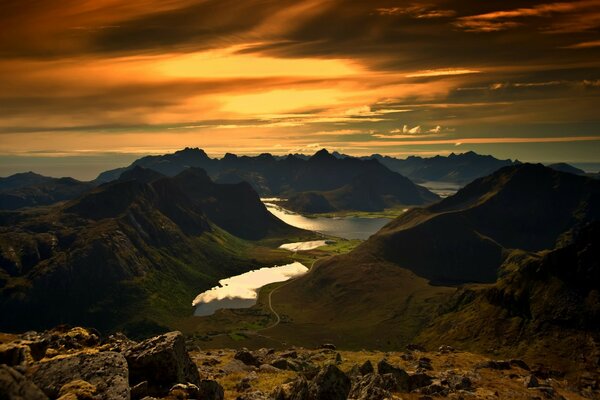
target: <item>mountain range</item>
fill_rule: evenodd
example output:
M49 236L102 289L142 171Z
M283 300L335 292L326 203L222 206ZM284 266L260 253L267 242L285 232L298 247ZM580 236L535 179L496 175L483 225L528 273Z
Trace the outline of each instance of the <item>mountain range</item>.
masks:
M218 183L239 183L246 180L263 197L281 197L288 200L284 206L297 212L316 213L343 211L381 211L387 208L430 204L439 199L437 194L445 196L472 180L489 174L504 166L517 165L519 161L501 160L471 152L426 158L413 156L401 159L376 154L368 157L353 157L335 152L322 150L311 156L292 154L285 156L276 156L266 153L255 157L227 154L221 159L211 158L201 149L187 148L170 154L142 157L129 166L103 172L92 182L83 182L70 178L50 178L30 172L17 174L0 179L0 209L14 209L50 204L76 198L96 186L119 179L122 173L138 167L149 169L166 176L174 176L188 168L202 168ZM561 171L581 175L586 173L564 162L548 166ZM424 182L429 185L435 194L412 182Z
M84 323L103 329L121 328L136 333L158 330L174 318L189 315L191 301L196 294L215 285L219 279L251 270L264 263L274 263L269 252L259 252L260 242L247 242L283 236L312 236L308 233L287 225L269 213L248 183L221 184L213 183L203 170L190 168L170 178L153 171L137 167L122 174L119 179L99 186L76 199L48 207L0 212L0 315L0 328L7 330L40 329L62 323Z

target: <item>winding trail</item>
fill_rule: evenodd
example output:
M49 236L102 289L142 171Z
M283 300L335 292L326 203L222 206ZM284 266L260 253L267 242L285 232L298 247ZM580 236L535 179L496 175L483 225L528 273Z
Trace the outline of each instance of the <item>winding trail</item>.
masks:
M268 299L268 306L270 310L275 316L276 319L274 323L264 328L260 329L256 331L263 331L274 328L281 322L281 318L279 314L274 310L272 303L272 296L274 292L289 284L293 282L299 278L292 278L276 288L269 292ZM315 264L318 259L317 259L312 262L309 272L311 271Z

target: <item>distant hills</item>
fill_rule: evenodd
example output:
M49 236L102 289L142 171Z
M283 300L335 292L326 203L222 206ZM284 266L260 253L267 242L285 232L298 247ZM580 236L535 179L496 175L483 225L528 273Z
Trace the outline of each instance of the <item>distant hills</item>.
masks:
M241 239L255 240L283 236L311 236L311 234L289 226L273 216L262 204L259 197L247 183L225 185L213 183L203 170L190 168L173 177L166 177L154 171L137 167L124 173L115 181L101 185L76 199L48 207L0 213L0 329L8 330L50 327L60 323L89 324L105 330L119 327L137 333L158 330L174 318L190 315L192 299L200 292L214 286L219 279L244 272L262 264L255 254L256 246Z
M31 172L17 174L4 178L0 178L0 209L16 209L20 208L52 204L57 202L74 198L96 186L91 183L78 181L72 178L53 178L44 176Z
M540 165L520 164L503 168L488 176L476 180L454 195L428 207L413 209L394 220L350 253L328 259L316 264L310 273L286 285L286 294L273 296L295 325L293 329L300 332L304 327L323 331L325 335L343 335L347 343L359 347L363 345L361 338L368 337L380 347L398 346L419 338L429 344L457 343L483 351L482 343L504 345L504 329L512 329L510 346L520 346L522 341L548 341L543 325L550 322L559 330L582 330L584 337L598 325L597 279L599 272L597 253L600 235L596 235L600 218L600 182L591 178L560 172ZM527 324L527 336L519 337L523 324ZM514 315L522 319L521 325L515 325ZM574 340L567 351L576 349ZM557 332L548 330L548 336Z

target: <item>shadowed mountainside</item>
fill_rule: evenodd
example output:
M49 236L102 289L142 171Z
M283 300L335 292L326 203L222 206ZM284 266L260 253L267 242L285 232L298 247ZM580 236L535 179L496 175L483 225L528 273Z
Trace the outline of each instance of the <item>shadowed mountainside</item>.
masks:
M301 235L303 231L288 226L270 214L248 184L220 185L213 183L202 170L190 169L172 178L165 177L137 168L113 183L102 185L76 200L50 207L0 213L0 308L2 329L28 329L52 326L59 323L84 323L107 329L125 324L132 331L157 329L157 324L166 325L174 318L191 314L191 302L197 293L210 287L222 278L250 270L260 263L250 255L256 247L239 238L258 239L280 234Z

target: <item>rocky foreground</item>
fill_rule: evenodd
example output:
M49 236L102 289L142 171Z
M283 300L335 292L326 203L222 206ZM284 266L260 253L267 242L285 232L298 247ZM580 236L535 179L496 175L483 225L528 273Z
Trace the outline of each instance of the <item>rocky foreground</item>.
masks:
M600 399L598 371L587 372L567 379L563 372L539 365L530 366L522 360L491 360L478 355L458 351L448 346L443 346L433 352L416 345L408 345L405 352L338 352L333 344L327 344L313 350L295 348L281 351L271 349L249 350L213 350L189 349L182 333L172 332L136 343L119 333L105 338L92 329L62 327L41 333L31 332L18 335L0 334L0 399L63 400L156 399L323 400L431 399L436 398L475 399Z

